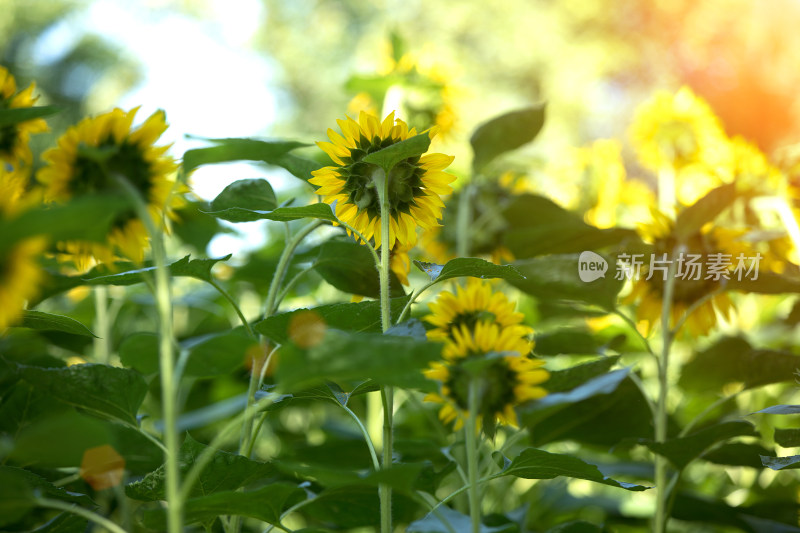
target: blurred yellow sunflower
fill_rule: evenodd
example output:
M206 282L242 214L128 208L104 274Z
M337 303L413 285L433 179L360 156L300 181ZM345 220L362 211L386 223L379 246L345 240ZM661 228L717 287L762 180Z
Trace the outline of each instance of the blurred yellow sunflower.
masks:
M619 141L610 139L600 139L587 146L573 150L573 156L578 161L572 172L578 172L578 179L572 179L579 184L580 197L591 200L594 196L594 202L586 211L585 217L586 222L600 228L611 228L619 225L621 221L628 222L645 219L651 207L655 206L655 194L644 182L628 178L622 156L622 146ZM585 194L588 188L594 194Z
M630 128L630 135L635 151L642 166L656 172L666 168L679 170L693 164L701 164L704 168L714 169L727 164L730 158L730 151L726 136L721 123L708 104L701 98L696 96L689 87L683 86L674 94L664 91L659 92L638 107Z
M737 135L731 140L732 158L731 179L735 182L738 193L755 196L762 195L776 195L783 196L788 193L788 180L783 171L771 163L764 153L753 143Z
M404 245L406 246L400 245L398 241L390 252L390 269L395 274L402 285L407 286L409 285L408 275L410 271L411 263L409 253L412 246Z
M95 194L122 191L117 177L122 177L138 190L147 203L150 215L157 224L164 222L164 214L172 217L172 209L183 204L182 196L175 193L183 190L169 176L178 167L174 160L166 154L169 146L154 146L167 127L164 112L156 111L137 128L133 129L132 124L138 108L126 112L119 108L93 118L86 118L71 128L58 140L57 147L48 150L42 158L49 164L38 172L37 178L45 186L45 201L63 202L82 194ZM132 210L119 215L113 223L105 243L69 242L59 245L68 253L73 255L79 269L86 269L92 259L106 263L112 262L117 254L139 263L143 261L149 238L144 225ZM105 151L102 161L88 153L87 148Z
M43 276L39 263L39 259L44 251L46 243L45 238L33 238L20 241L0 250L0 311L0 332L20 318L24 309L26 302L36 295ZM22 173L16 170L8 172L0 164L0 221L11 218L20 212L26 205L25 191L27 179Z
M684 242L685 250L675 261L675 274L669 327L674 327L678 320L686 314L689 308L702 301L686 319L685 326L691 335L705 335L717 324L717 312L728 317L734 308L730 298L725 292L709 297L728 280L740 276L754 276L750 269L755 261L760 262L761 258L740 238L743 232L707 225L702 230L693 234ZM637 302L636 315L648 331L661 320L663 296L667 271L669 264L660 260L672 257L678 243L674 235L674 222L670 218L654 209L652 222L639 226L642 237L653 245L652 254L653 262L647 257L633 283L632 291L626 299L628 303ZM735 272L736 267L748 269L739 273ZM763 270L763 263L758 267Z
M328 135L332 142L317 143L331 158L337 166L328 166L313 172L311 183L319 187L317 192L327 204L336 202L336 216L356 229L367 239L374 239L377 248L385 240L381 234L380 204L374 175L379 168L362 161L364 156L416 135L416 129L409 130L405 122L394 118L393 111L381 123L377 116L362 111L357 122L350 118L338 121L342 136L329 128ZM438 153L434 153L406 159L393 167L388 180L388 199L390 206L390 231L387 244L393 248L398 241L402 246L416 244L416 227L427 229L438 225L444 204L439 196L451 193L450 183L456 178L443 170L453 161L453 157Z
M30 166L32 159L32 155L29 145L30 134L48 131L48 127L44 119L39 118L0 127L0 161L4 161L16 167L20 161ZM36 85L32 82L28 88L18 93L15 79L6 68L0 66L0 110L33 107L38 98L32 96Z
M513 426L518 423L514 407L527 401L543 397L548 393L538 386L549 378L549 373L541 368L545 362L528 357L533 345L529 337L533 330L521 324L521 314L513 312L513 307L501 293L492 293L490 285L476 280L465 290L458 290L456 295L444 291L430 306L432 313L424 319L436 327L427 333L430 340L444 342L441 362L434 362L424 373L428 378L440 382L440 391L426 396L426 400L443 404L439 414L442 421L448 423L455 421L455 430L460 429L469 415L468 394L470 383L477 379L479 394L479 406L478 420L492 423L496 420Z

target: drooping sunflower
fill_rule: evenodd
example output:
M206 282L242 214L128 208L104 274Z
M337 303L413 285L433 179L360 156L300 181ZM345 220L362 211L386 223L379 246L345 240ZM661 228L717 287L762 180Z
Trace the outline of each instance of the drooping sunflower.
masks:
M138 108L126 112L118 108L93 118L86 118L71 128L58 140L57 147L48 150L42 158L49 164L38 172L37 178L45 186L45 201L64 202L81 194L117 192L123 191L118 179L125 179L138 190L147 204L151 216L157 224L164 220L164 215L171 216L172 210L183 203L182 197L175 193L183 190L169 176L178 166L166 152L170 146L154 146L167 128L163 111L156 111L137 128L131 127ZM118 254L136 262L143 261L149 238L144 225L132 210L118 215L109 232L106 243L69 242L60 245L66 252L73 255L80 269L84 269L92 259L109 264ZM87 150L99 150L107 152L103 162L92 156Z
M713 169L727 165L730 158L729 146L721 123L708 104L701 98L695 95L689 87L683 86L674 94L664 91L658 92L649 100L638 107L630 129L630 136L641 165L655 172L668 168L679 171L690 165L699 164L708 169Z
M528 357L534 343L528 337L533 330L520 323L521 317L501 293L492 293L488 284L476 282L466 291L458 291L458 296L445 292L430 306L433 313L425 319L436 327L427 333L430 339L444 342L441 362L434 362L424 373L430 379L440 381L440 391L426 396L426 400L443 404L439 416L444 423L455 422L455 430L460 429L469 415L468 391L472 381L477 380L479 395L479 411L477 419L485 428L498 422L517 426L517 418L514 407L527 401L544 397L547 391L538 385L549 379L549 373L541 368L545 362ZM481 367L476 373L475 362Z
M674 327L678 320L695 304L702 301L685 321L685 327L691 335L705 335L717 324L717 312L723 316L729 316L734 309L733 303L726 293L713 294L727 279L731 279L739 256L748 259L745 266L749 266L756 254L745 242L739 239L741 232L715 227L707 226L691 235L684 243L686 249L683 256L675 259L683 273L677 270L673 288L670 323L670 327ZM663 271L654 272L648 281L650 267L645 260L626 302L637 302L637 319L644 322L647 330L660 321L665 287L665 275ZM639 227L643 238L652 243L654 258L672 257L677 244L674 232L674 223L672 219L654 209L652 222ZM723 258L731 263L722 276L710 276L709 265Z
M30 134L48 131L48 127L44 119L38 118L0 127L0 160L17 167L20 161L27 165L31 165L32 155L29 145ZM38 98L32 96L36 85L32 83L24 90L18 93L15 79L6 68L0 66L0 110L33 107Z
M31 238L22 240L0 250L0 332L20 318L26 303L37 294L43 275L39 263L39 259L45 248L46 243L44 238ZM0 222L13 217L23 209L27 203L25 195L26 177L18 170L7 172L0 164Z
M311 183L319 187L317 192L327 204L336 202L336 216L356 229L367 239L373 239L379 248L385 239L381 234L380 203L374 176L379 167L361 161L366 155L416 135L416 129L409 129L405 122L394 118L393 111L381 123L377 116L362 111L357 122L350 118L338 121L342 136L329 128L328 135L332 142L317 143L332 159L337 166L328 166L313 172ZM427 229L438 225L444 204L439 196L451 193L450 184L456 177L443 171L453 161L453 157L438 152L410 158L397 164L391 171L388 181L388 198L390 206L390 233L388 239L389 246L393 248L398 240L401 245L413 245L416 241L416 227Z

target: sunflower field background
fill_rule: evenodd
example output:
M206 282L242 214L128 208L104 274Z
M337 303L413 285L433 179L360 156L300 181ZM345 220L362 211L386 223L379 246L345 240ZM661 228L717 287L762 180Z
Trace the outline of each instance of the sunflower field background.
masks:
M799 5L793 0L622 1L384 2L316 0L0 1L0 531L75 532L532 532L800 532L800 397L800 204Z

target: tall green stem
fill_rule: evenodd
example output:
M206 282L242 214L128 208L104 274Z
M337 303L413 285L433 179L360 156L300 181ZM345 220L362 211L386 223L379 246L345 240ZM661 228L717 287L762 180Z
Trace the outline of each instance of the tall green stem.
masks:
M674 336L674 331L671 327L671 321L672 303L675 279L675 264L673 260L669 266L662 296L662 312L661 319L663 339L661 356L659 360L658 369L659 392L656 405L655 438L656 442L662 443L667 440L668 418L667 406L668 396L668 373L670 349ZM655 457L655 477L657 504L654 527L654 533L665 533L668 519L667 506L668 502L667 471L668 466L666 458L658 453Z
M465 433L467 460L468 490L468 496L470 511L472 533L480 533L480 504L478 488L478 461L477 436L478 385L478 381L474 376L470 381L468 395L468 419L464 428Z
M94 288L95 302L95 330L98 337L94 339L94 354L96 362L102 364L108 364L110 353L110 336L111 332L108 309L108 287L99 285Z
M289 233L287 228L287 242L281 254L269 288L265 304L263 318L265 319L272 315L276 309L277 296L293 255L297 247L311 232L324 223L322 220L314 220L298 232L293 238L289 239ZM255 394L258 388L261 374L258 370L256 357L253 357L248 388L245 415L241 428L239 454L248 456L252 453L254 435L253 430L255 413L251 408L255 398ZM241 517L234 516L231 522L230 531L238 533L241 526ZM263 345L264 353L263 364L267 364L268 356L266 352L267 345Z
M379 193L381 221L381 227L380 266L379 270L381 315L382 331L387 331L391 325L390 292L389 279L391 240L390 239L390 218L391 214L388 194L390 169L377 169L373 176ZM392 466L393 452L393 387L384 385L381 390L384 419L383 434L382 464L384 469L388 469ZM381 533L392 533L391 487L386 484L379 484L379 494L381 518Z
M111 174L134 201L136 210L150 237L153 260L155 268L155 285L157 313L159 318L159 352L160 376L162 392L162 414L164 422L164 440L167 452L165 459L166 480L167 524L169 533L183 533L183 499L180 492L178 430L177 432L178 408L177 394L178 388L175 378L175 365L170 276L167 266L163 237L163 233L152 219L147 206L137 190L123 175Z
M279 290L289 266L290 261L297 247L311 232L324 223L322 220L315 220L303 228L292 238L286 244L280 257L269 288L265 304L263 318L266 319L276 311L276 300ZM242 455L246 450L251 449L251 444L253 424L253 415L246 417L242 426L239 451ZM253 403L259 379L259 372L255 371L257 362L254 357L249 382L246 409ZM264 353L265 359L268 354Z
M127 531L110 520L96 513L83 508L75 504L69 504L57 499L41 498L35 500L37 506L54 509L78 515L99 525L112 533L127 533Z
M459 199L458 210L456 224L456 253L458 257L466 257L470 254L469 239L469 234L471 218L471 197L473 193L473 186L471 181L462 187Z

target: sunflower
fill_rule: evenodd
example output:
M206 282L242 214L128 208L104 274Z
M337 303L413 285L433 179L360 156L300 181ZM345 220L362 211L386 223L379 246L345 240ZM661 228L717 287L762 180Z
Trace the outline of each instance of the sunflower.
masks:
M86 118L71 128L58 140L57 147L48 150L42 158L49 164L38 172L38 180L45 186L45 201L64 202L80 194L118 192L123 190L117 179L120 175L138 190L147 203L151 217L158 223L163 221L165 212L170 217L173 209L182 205L182 198L173 192L181 189L168 177L178 166L166 152L169 147L153 145L167 128L164 113L160 111L154 112L139 128L131 129L138 107L126 112L118 108L94 118ZM107 263L112 262L117 254L139 263L143 261L148 238L144 224L132 211L120 213L113 223L105 243L69 242L61 244L61 248L75 257L80 269L84 269L92 259ZM102 160L89 154L87 149L104 152Z
M46 241L42 238L33 238L20 241L0 250L0 321L0 332L18 320L22 313L26 302L36 295L43 276L38 260L45 248ZM11 218L20 212L28 202L25 193L27 178L16 170L7 173L0 164L0 220Z
M476 413L484 428L492 426L496 420L506 424L518 425L514 406L546 395L546 391L538 385L547 380L550 374L540 367L545 363L528 357L534 343L528 339L533 330L521 324L521 315L513 312L513 307L501 293L492 293L489 285L478 281L470 285L466 291L458 289L457 296L444 291L430 307L433 313L424 319L436 327L428 333L429 339L444 342L441 362L434 362L424 373L427 378L441 382L440 391L426 396L426 400L443 404L439 414L442 421L448 423L455 421L455 430L460 429L469 415L468 394L470 383L478 379L480 412Z
M357 122L350 118L338 121L343 136L329 129L328 135L332 142L317 143L333 160L337 166L328 166L313 172L311 183L319 187L317 192L327 204L336 202L336 216L356 229L367 239L373 239L378 247L382 245L380 207L376 183L373 176L378 167L362 161L364 156L416 135L416 129L409 129L404 121L394 118L393 111L381 123L377 116L362 111ZM453 161L453 157L436 153L406 159L395 166L388 177L388 198L390 206L390 233L388 239L388 246L416 244L416 227L427 229L438 225L444 204L439 196L451 193L450 184L456 177L442 171Z
M435 327L427 333L430 339L441 341L452 339L453 332L463 325L471 327L480 322L489 322L498 324L502 328L510 328L519 332L520 338L532 333L531 329L522 325L524 314L515 311L514 303L509 302L505 294L501 292L493 292L490 284L475 278L469 278L466 287L457 286L455 294L447 291L442 291L435 302L430 302L429 307L432 313L425 317L426 321Z
M686 319L685 326L691 335L705 335L717 324L717 312L728 317L733 310L733 303L726 293L711 295L721 287L725 279L734 277L732 271L737 263L737 257L752 258L756 253L740 239L742 232L707 226L692 235L683 243L686 249L682 258L677 259L676 276L673 287L670 327L674 327L678 320L688 312L689 308L702 301ZM637 302L637 319L644 322L648 330L661 319L665 274L657 271L648 279L650 264L644 264L627 299L628 302ZM666 254L671 257L678 243L674 235L674 222L670 218L654 209L652 222L641 226L640 232L644 238L652 243L654 257L660 260ZM707 266L724 258L730 262L723 275L709 277L710 272ZM666 264L658 264L666 269Z
M4 126L0 126L0 160L16 166L20 160L27 165L31 165L32 155L29 145L29 138L30 134L48 131L48 127L44 119L38 118ZM33 107L37 99L32 96L36 85L32 82L28 88L18 93L15 79L6 68L0 66L0 110Z
M622 155L622 146L619 141L608 139L599 139L589 145L573 150L573 156L577 161L574 170L579 175L572 180L579 183L579 191L589 190L594 193L579 195L594 202L584 215L588 223L600 228L611 228L619 225L621 220L627 221L640 219L648 214L651 207L655 205L655 193L642 181L630 179L627 175Z
M411 263L409 253L411 246L397 244L400 242L398 240L397 242L390 252L390 269L395 274L402 285L407 286L409 285L408 275L410 271Z
M658 171L668 168L678 171L696 163L710 170L726 165L730 159L729 145L721 123L707 103L692 92L688 87L683 86L674 95L663 91L657 93L637 109L630 130L630 136L635 150L641 164L652 171Z

